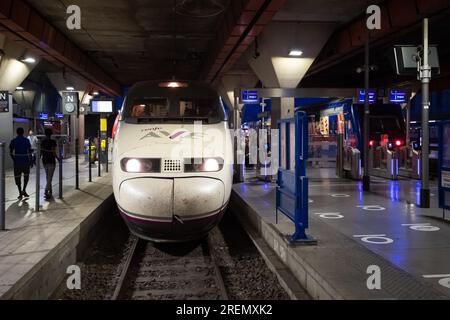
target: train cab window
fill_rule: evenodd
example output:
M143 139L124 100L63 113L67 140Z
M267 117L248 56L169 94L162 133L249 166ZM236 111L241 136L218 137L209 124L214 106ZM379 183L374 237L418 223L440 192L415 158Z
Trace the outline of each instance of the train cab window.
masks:
M128 116L132 118L154 118L167 117L169 109L168 100L164 98L146 98L142 99L138 99L133 101L133 103L129 109Z
M223 120L223 114L221 117L220 109L217 101L213 98L181 98L179 102L179 112L180 116L186 119L193 118L200 120L206 119L209 122L218 122Z

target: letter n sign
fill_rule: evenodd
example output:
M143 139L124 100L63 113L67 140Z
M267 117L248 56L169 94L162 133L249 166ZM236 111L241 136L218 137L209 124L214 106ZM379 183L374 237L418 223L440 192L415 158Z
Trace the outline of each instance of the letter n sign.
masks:
M9 92L7 91L0 91L0 113L5 113L9 112Z
M66 114L75 114L78 112L79 102L78 92L74 91L70 91L68 92L64 92L62 93L63 101L63 113Z

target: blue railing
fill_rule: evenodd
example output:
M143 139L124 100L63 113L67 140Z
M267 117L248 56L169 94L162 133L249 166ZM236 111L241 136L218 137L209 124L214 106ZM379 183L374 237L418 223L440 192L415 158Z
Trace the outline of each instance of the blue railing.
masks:
M450 121L442 121L440 128L440 141L442 141L439 150L439 187L439 206L444 209L443 212L443 217L445 220L445 210L450 210Z
M278 213L280 212L294 222L295 226L295 232L291 237L291 241L296 242L314 242L314 240L306 234L305 230L309 227L308 218L308 206L309 202L308 191L308 179L306 176L306 170L308 155L308 118L306 112L296 111L294 119L278 120L278 126L280 143L279 154L280 166L277 177L276 204L276 218L278 223Z

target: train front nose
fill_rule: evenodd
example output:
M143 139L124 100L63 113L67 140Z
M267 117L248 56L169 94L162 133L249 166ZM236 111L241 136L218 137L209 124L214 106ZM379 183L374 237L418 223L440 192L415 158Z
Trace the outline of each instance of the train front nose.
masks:
M120 186L119 207L123 216L131 230L139 236L153 240L180 241L186 241L198 237L207 232L217 224L224 211L224 185L222 181L210 178L138 178L124 181Z

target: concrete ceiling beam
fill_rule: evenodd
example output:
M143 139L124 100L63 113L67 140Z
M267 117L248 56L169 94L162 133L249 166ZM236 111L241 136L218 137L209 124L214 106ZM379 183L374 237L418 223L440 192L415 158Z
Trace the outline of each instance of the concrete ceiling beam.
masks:
M89 81L109 94L116 96L121 95L121 87L119 83L112 78L61 32L44 19L38 12L22 0L0 0L0 32L4 33L15 41L19 41L30 48L39 57L43 57L58 64L66 67L81 75Z
M372 46L382 45L390 41L397 35L420 24L424 17L432 17L438 15L450 10L450 1L446 0L389 0L381 3L381 18L382 30L372 30L370 34ZM362 52L364 46L366 27L366 16L363 12L355 19L345 25L334 33L323 49L316 63L312 66L306 76L307 77L326 70Z
M223 21L217 31L215 46L206 62L202 78L209 82L213 82L229 71L243 53L248 49L249 45L253 42L255 37L259 35L266 25L271 21L273 17L284 4L286 0L232 0L225 14Z
M272 21L264 30L258 38L258 49L255 42L246 53L247 62L262 82L265 87L296 88L320 52L335 28L335 24L325 23L295 22L290 22ZM302 51L301 57L293 57L289 56L290 51L295 49Z
M2 49L4 53L3 57L0 58L0 90L4 90L13 93L16 89L29 75L39 62L40 57L36 57L36 63L26 63L19 61L28 54L28 50L16 42L3 38L0 34L0 49Z

